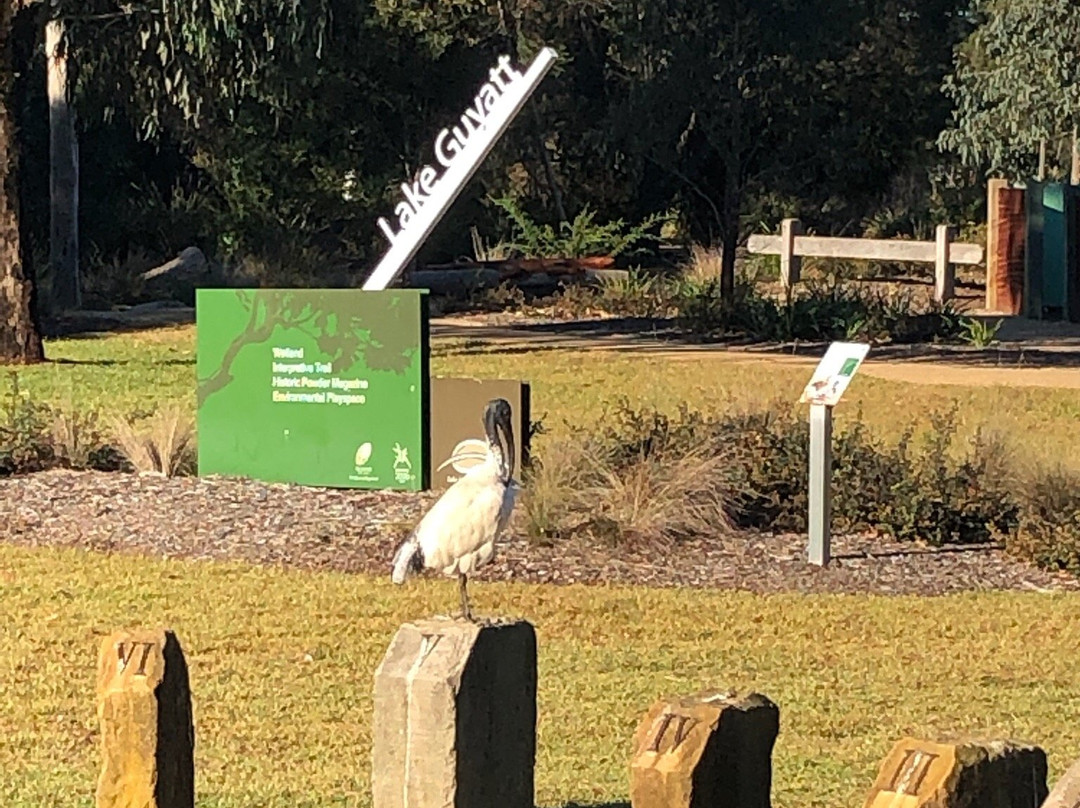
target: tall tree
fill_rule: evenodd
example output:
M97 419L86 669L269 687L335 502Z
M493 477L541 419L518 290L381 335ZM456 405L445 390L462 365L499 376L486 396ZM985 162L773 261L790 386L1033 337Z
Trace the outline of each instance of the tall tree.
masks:
M136 110L146 132L153 132L165 124L176 127L197 126L204 120L233 120L245 100L263 97L268 81L288 81L274 66L283 62L302 60L312 53L318 55L332 21L331 0L314 0L304 5L266 0L224 0L208 3L197 0L149 0L140 4L120 4L112 0L60 0L50 6L53 16L65 20L76 44L97 50L98 59L84 61L101 66L109 61L124 68L106 71L113 84L105 89L115 106ZM33 318L33 284L21 259L17 198L17 164L11 110L13 0L0 0L0 153L0 341L0 361L34 362L43 359L39 333ZM83 62L78 52L71 54L76 65ZM276 91L289 89L279 84Z
M740 235L740 219L749 189L760 185L779 164L794 169L785 158L805 100L796 94L801 75L827 52L828 34L836 19L846 16L839 10L827 15L819 2L732 0L719 3L708 0L630 0L619 4L620 16L613 21L614 74L623 78L619 90L625 101L616 105L615 129L628 153L640 155L660 176L676 186L694 236L722 246L721 294L731 295L735 280L735 254Z
M15 66L13 56L13 26L16 7L13 0L0 0L0 363L34 363L44 359L41 339L34 317L34 286L28 274L20 228L17 176L18 172L18 153L13 111Z
M1041 143L1075 140L1075 129L1080 120L1080 17L1074 0L974 0L972 11L976 27L956 51L954 72L944 81L944 90L955 104L952 123L942 133L938 142L946 149L955 152L965 163L1020 180L1034 175Z

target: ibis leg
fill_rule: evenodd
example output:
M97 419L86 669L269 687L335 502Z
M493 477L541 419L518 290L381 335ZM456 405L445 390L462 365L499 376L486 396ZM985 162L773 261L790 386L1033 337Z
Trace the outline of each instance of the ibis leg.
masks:
M461 600L462 616L467 620L471 621L473 620L469 604L467 592L467 576L460 572L458 576L459 582L459 591Z

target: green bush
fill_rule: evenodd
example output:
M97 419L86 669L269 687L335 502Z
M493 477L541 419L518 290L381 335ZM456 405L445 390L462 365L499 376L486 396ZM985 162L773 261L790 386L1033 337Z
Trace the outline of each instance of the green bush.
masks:
M1030 560L1044 568L1066 571L1080 576L1080 473L1060 468L1036 472L1019 491L1019 522L1015 531L1006 535L1006 546L1012 552Z
M1007 475L1010 462L1002 444L978 432L963 452L955 451L956 428L955 411L932 416L930 430L916 443L909 430L895 448L885 453L886 463L894 467L882 476L882 494L875 511L868 513L868 520L880 530L899 540L923 540L932 545L984 543L1015 528L1018 510L1015 498L1007 483ZM862 483L874 486L873 478Z
M962 331L962 321L950 304L919 309L910 293L889 295L842 282L809 282L790 292L785 299L778 300L763 294L752 281L744 280L736 284L734 294L727 299L721 298L719 280L711 279L704 282L683 285L679 288L677 325L685 334L699 338L745 337L758 341L772 341L858 339L874 342L906 343L957 339Z
M27 392L21 389L17 374L10 373L10 389L0 404L0 475L41 470L53 464L54 456L49 429L51 415L48 408L33 401Z
M0 400L0 476L33 472L53 468L114 470L120 467L119 456L105 437L95 413L78 412L69 407L52 407L35 401L20 386L17 372L9 374L9 390Z
M616 256L634 252L634 248L646 241L658 242L659 236L651 232L670 219L670 215L656 214L647 217L636 225L629 226L622 219L601 223L595 222L595 212L587 205L569 222L561 222L558 227L534 221L513 197L505 196L491 200L507 216L512 232L512 240L504 245L511 254L529 258L578 258L590 256Z
M729 533L733 528L801 532L807 529L808 491L808 428L791 408L777 405L750 411L713 416L682 408L673 417L650 409L635 409L623 400L612 409L594 431L579 433L548 445L529 473L526 499L527 529L534 538L548 540L579 531L611 541L631 537L669 540L689 535L706 536ZM1009 462L1000 445L978 434L968 447L956 447L955 412L936 415L929 430L917 440L911 431L890 447L873 438L859 415L834 437L833 520L838 531L875 530L901 541L921 540L932 544L985 542L1015 529L1019 507L1007 481Z

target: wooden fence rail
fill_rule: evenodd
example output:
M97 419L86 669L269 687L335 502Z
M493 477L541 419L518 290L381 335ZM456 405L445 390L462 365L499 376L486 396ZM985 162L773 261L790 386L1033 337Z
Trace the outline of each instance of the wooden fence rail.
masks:
M935 301L944 302L953 298L955 291L955 264L980 264L983 259L983 249L980 245L956 242L956 228L949 225L938 225L935 241L919 241L807 236L803 234L801 222L796 219L786 219L782 222L780 235L751 235L747 247L750 253L780 255L781 281L786 289L800 281L801 257L843 258L865 260L935 263Z

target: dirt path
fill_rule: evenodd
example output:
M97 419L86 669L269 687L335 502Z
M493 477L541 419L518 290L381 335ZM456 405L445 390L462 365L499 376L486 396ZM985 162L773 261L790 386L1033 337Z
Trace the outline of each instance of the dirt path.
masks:
M904 383L973 386L1006 386L1080 389L1080 324L1047 322L988 316L994 322L1002 318L999 346L981 351L955 347L946 349L915 345L907 349L885 348L872 352L862 371L870 376ZM619 320L576 322L536 322L506 314L435 317L431 322L432 341L459 343L455 351L474 353L510 348L633 352L667 359L745 363L774 363L810 368L815 365L825 346L802 346L794 353L780 347L681 343L662 333L668 324L641 320ZM194 310L180 306L145 306L125 312L82 312L78 321L65 324L68 331L125 331L194 323Z
M867 362L861 370L868 375L891 381L907 383L953 385L973 387L980 386L1045 387L1061 389L1080 389L1080 368L1068 368L1048 367L1040 368L1008 367L968 367L939 363Z
M1080 389L1080 325L1016 321L1001 329L1006 338L997 346L981 350L964 347L918 346L884 347L873 353L862 368L864 373L878 378L907 383L970 386L1006 386ZM816 364L825 346L803 345L787 349L779 347L681 343L662 335L659 329L644 322L611 321L542 323L495 321L457 317L432 319L432 339L458 342L462 353L475 353L513 348L544 350L577 350L627 352L679 361L710 361L747 364L772 363L806 368L808 372Z

